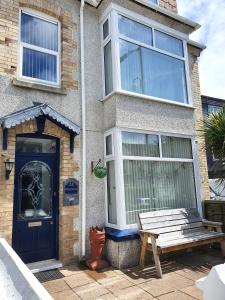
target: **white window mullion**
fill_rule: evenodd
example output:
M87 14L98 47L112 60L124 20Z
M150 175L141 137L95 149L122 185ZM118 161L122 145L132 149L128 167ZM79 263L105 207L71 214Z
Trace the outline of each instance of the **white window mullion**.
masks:
M187 43L186 41L183 41L184 56L185 60L185 68L186 76L187 88L188 100L188 104L193 105L192 92L191 84L190 73L188 56Z
M126 227L126 212L125 203L124 182L123 166L122 153L122 143L121 130L117 128L116 127L114 137L115 135L115 163L116 183L116 191L117 211L117 215L118 225L119 229L125 229Z
M111 30L112 38L112 52L113 72L113 90L119 90L121 89L121 85L120 66L120 53L119 40L118 35L119 37L118 28L118 14L114 11L112 11L111 16L111 24L112 32Z

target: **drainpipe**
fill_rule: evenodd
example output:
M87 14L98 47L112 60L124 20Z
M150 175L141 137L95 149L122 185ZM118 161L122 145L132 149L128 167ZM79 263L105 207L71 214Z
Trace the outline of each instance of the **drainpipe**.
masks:
M82 217L82 257L86 256L85 255L85 251L86 231L86 113L85 92L85 85L84 64L84 20L83 16L84 14L84 10L85 0L81 0L80 11L80 49L81 71L81 100L82 122Z

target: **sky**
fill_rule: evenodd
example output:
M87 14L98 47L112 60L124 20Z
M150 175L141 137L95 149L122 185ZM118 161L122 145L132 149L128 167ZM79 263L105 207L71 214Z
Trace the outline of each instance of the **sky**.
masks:
M192 34L190 38L207 46L207 49L203 51L199 60L199 65L201 89L202 95L225 99L225 0L177 0L179 14L199 23L202 25L201 29Z

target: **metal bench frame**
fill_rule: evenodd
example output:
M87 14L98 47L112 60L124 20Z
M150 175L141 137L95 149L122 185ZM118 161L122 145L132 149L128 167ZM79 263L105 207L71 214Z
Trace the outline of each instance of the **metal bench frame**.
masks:
M150 251L153 252L153 256L156 268L157 274L161 279L163 277L160 260L160 254L162 254L190 248L202 245L211 244L215 242L220 242L222 252L225 257L225 235L222 231L222 223L209 221L202 219L196 209L174 209L172 210L164 210L144 213L140 213L138 216L140 229L139 231L142 243L141 248L140 265L143 269L144 266L146 251Z

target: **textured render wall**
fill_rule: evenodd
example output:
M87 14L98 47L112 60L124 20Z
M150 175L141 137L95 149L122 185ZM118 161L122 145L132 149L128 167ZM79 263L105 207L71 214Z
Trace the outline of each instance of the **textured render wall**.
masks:
M74 223L76 223L79 217L79 206L67 207L63 207L63 181L68 178L76 176L76 172L79 172L79 161L74 160L74 156L70 152L69 134L51 122L47 120L45 126L44 134L54 136L60 139L60 175L59 198L59 259L65 264L72 263L74 260L74 248L79 239L79 233L78 229L74 228ZM9 129L8 142L8 149L5 151L1 151L1 155L2 161L1 165L2 169L0 181L0 214L1 218L0 227L0 236L6 239L11 245L12 232L13 210L14 173L15 172L11 172L9 180L5 180L3 166L3 160L10 158L15 161L15 143L17 134L36 133L36 122L33 120ZM79 147L79 136L75 143L75 147ZM80 253L75 253L77 259Z

